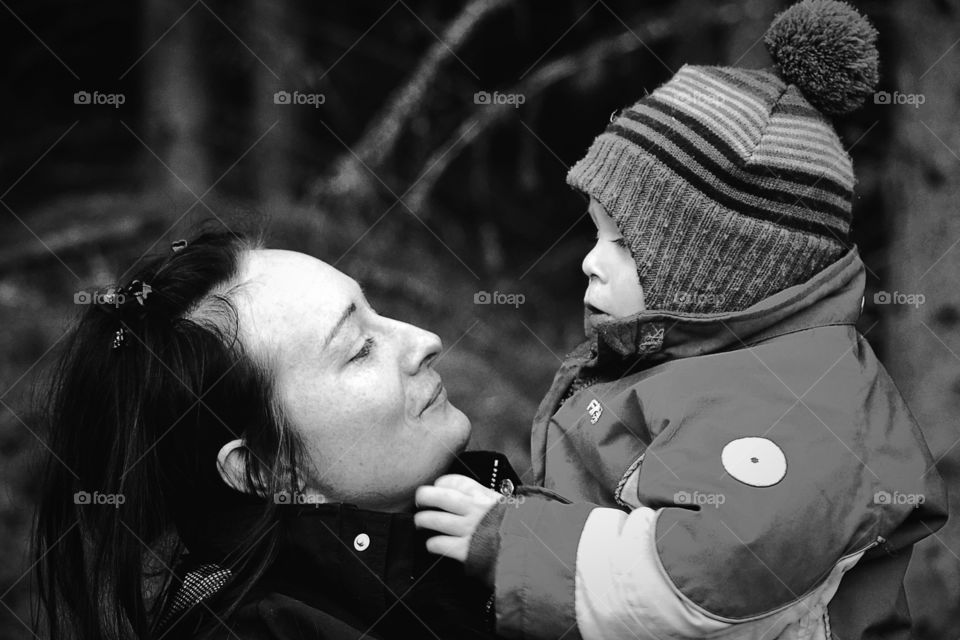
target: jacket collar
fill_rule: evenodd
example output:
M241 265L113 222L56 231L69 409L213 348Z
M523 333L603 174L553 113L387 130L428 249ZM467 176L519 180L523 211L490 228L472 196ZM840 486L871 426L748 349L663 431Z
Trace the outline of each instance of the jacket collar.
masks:
M391 513L367 510L343 503L291 504L287 501L269 506L269 500L227 489L231 499L220 501L204 515L196 515L190 537L181 535L190 551L191 567L205 562L230 567L230 559L255 529L260 536L268 533L255 528L270 506L276 510L268 529L279 528L277 554L268 576L271 583L280 583L284 591L301 588L301 579L305 579L304 585L333 586L343 592L362 594L367 606L373 607L373 601L382 602L389 592L387 557L404 565L403 572L412 573L416 565L426 562L425 539L421 539L410 513Z
M850 251L807 281L779 292L742 311L710 314L687 314L672 312L645 311L629 317L598 322L588 339L590 353L602 364L607 359L646 359L651 363L706 354L751 345L776 336L814 327L841 324L855 324L861 312L865 282L865 268L857 250L854 246Z
M396 606L397 600L430 599L436 608L451 607L468 618L472 608L463 608L464 603L476 601L478 616L486 593L481 584L465 581L462 566L454 561L434 556L426 552L426 540L432 533L415 528L412 513L392 513L368 510L346 503L293 504L283 499L276 506L275 526L280 530L276 557L257 589L263 592L282 592L322 609L345 605L355 614L371 619L392 618L410 611L407 605ZM205 565L229 565L227 560L263 517L270 500L238 492L222 484L218 497L205 511L177 524L191 557L184 569ZM502 483L519 484L519 478L503 453L472 451L459 454L447 472L471 476L491 488L502 490Z
M383 629L418 637L453 620L472 629L482 629L484 590L477 584L464 582L462 567L450 559L430 557L425 549L426 533L415 528L411 514L370 511L341 503L306 505L277 504L273 526L279 529L279 539L271 565L245 598L251 603L271 594L281 594L378 638ZM261 499L259 506L251 501L216 510L220 527L203 547L196 547L179 570L180 584L172 605L163 618L163 626L190 628L204 613L196 604L215 595L232 573L226 558L246 528L262 516L267 506ZM456 610L446 619L443 608ZM430 617L437 610L437 619Z
M427 533L414 527L412 514L369 511L346 504L335 503L312 506L281 505L279 525L282 529L280 548L263 587L284 592L305 602L319 606L332 599L345 601L356 606L355 611L375 614L372 619L387 611L409 588L431 568L436 559L428 556L425 546Z

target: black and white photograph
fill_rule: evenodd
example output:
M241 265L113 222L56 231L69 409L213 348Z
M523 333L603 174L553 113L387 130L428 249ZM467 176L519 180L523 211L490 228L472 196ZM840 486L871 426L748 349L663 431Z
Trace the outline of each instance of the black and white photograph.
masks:
M0 186L0 640L960 640L960 0L142 0L101 2L0 0L6 54Z

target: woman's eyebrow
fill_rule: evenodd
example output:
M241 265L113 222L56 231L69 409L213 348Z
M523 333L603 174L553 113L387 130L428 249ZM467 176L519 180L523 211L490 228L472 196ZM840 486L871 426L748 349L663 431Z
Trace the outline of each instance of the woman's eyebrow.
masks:
M352 302L344 311L331 331L324 340L322 344L322 348L326 348L333 339L344 324L357 309L356 303Z

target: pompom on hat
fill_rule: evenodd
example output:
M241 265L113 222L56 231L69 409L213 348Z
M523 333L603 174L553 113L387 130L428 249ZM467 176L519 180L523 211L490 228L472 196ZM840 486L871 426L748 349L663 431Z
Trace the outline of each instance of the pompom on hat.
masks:
M635 259L648 309L692 313L740 311L787 287L803 282L848 251L854 183L853 165L828 117L854 112L874 90L878 80L877 31L852 6L837 0L803 0L776 16L764 38L775 67L763 70L685 65L669 81L617 115L568 174L568 184L598 200L618 225Z
M879 79L879 63L876 45L877 32L869 22L844 3L831 0L804 0L777 16L763 38L782 79L797 86L811 104L825 114L842 115L857 110L874 91Z

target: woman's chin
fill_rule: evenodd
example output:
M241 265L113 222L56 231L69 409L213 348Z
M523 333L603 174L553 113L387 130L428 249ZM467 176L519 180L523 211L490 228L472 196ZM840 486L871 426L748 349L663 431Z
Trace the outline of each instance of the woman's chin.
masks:
M466 449L472 430L472 426L470 420L463 412L448 401L446 411L448 417L451 433L451 441L456 445L451 448L455 455L458 455Z
M435 467L445 469L453 459L466 448L471 434L471 422L462 411L444 399L430 408L430 419L420 423L418 430L423 441L423 446L433 451L432 455L426 452L428 457L433 458Z

